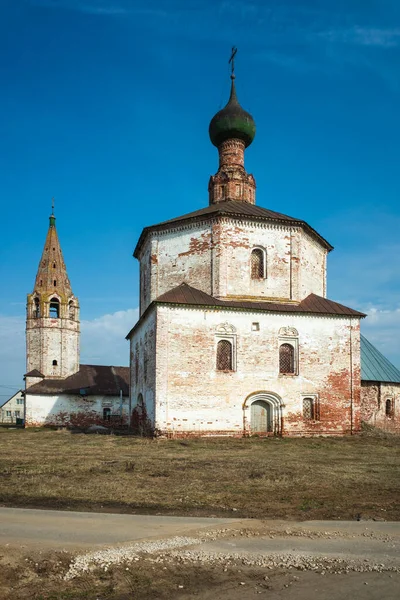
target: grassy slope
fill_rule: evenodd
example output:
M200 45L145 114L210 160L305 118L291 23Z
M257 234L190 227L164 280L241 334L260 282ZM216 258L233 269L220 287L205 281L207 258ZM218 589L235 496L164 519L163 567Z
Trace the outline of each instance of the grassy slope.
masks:
M99 510L231 516L233 507L236 515L263 518L355 518L358 512L364 517L400 520L399 490L400 438L375 437L286 439L203 439L186 441L154 440L109 436L81 435L43 430L9 430L0 428L0 502L4 505L67 508L82 510Z

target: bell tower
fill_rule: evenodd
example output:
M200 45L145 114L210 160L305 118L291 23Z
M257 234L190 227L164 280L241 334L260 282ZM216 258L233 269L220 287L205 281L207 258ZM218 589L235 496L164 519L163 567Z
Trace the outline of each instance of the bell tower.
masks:
M33 292L27 296L26 342L27 350L27 386L36 381L30 381L29 373L36 370L45 378L66 378L79 370L79 347L80 337L79 306L78 299L73 295L66 269L56 229L54 211L52 211L47 235L34 286Z

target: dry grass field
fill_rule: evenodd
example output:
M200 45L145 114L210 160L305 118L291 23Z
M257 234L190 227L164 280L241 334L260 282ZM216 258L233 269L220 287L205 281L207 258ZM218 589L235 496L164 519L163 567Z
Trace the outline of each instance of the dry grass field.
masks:
M263 439L254 438L244 439L152 440L121 436L75 435L65 431L0 429L0 503L4 506L41 507L66 509L212 516L213 515L246 517L304 519L355 519L359 513L364 518L400 520L400 438L374 435L364 435L351 438Z

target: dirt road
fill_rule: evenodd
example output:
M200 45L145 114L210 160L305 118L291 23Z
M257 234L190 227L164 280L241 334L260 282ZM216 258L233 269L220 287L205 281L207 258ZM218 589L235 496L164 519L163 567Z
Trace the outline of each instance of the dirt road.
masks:
M70 550L88 547L95 547L132 541L146 538L160 537L183 534L190 531L197 531L207 527L233 523L233 519L159 516L77 512L48 510L9 508L0 507L0 545L4 545L49 548L57 549L61 547Z
M0 597L9 600L60 598L68 597L109 600L139 597L143 600L152 599L247 600L263 594L271 600L309 600L310 595L317 600L340 600L354 598L358 600L398 600L400 585L400 523L364 521L359 522L325 521L298 522L160 517L9 509L0 509Z

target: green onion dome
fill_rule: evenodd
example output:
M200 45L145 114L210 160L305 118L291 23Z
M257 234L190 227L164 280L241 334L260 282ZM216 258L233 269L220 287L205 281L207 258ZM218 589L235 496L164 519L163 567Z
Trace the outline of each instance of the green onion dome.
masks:
M209 134L212 144L218 147L228 139L236 138L244 141L246 148L251 144L255 136L256 129L255 122L252 116L241 107L237 99L233 74L232 79L231 93L229 100L226 106L215 115L212 119L209 126Z

